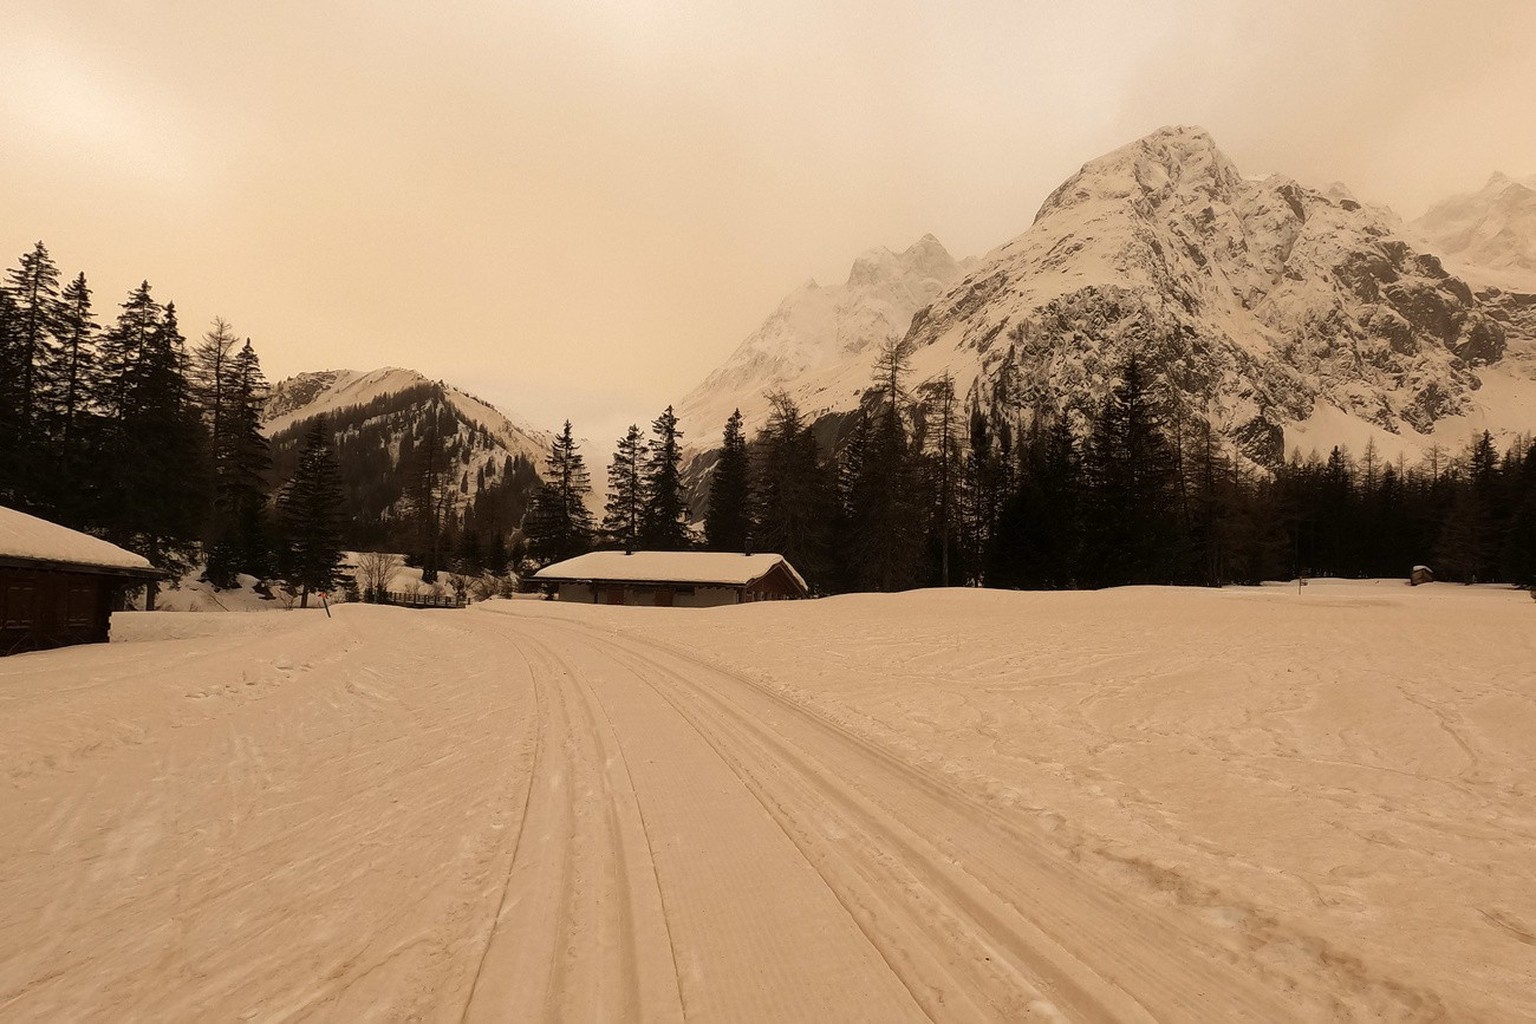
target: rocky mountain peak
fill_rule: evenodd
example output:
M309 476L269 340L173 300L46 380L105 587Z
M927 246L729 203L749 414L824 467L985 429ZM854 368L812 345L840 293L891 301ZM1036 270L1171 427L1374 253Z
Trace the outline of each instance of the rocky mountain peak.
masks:
M1206 130L1192 126L1164 127L1087 163L1048 197L1036 215L1036 222L1058 211L1083 204L1117 203L1148 217L1167 205L1227 199L1243 179Z
M1529 430L1536 421L1536 296L1480 289L1446 259L1446 250L1415 238L1391 211L1363 204L1343 184L1317 189L1280 174L1246 179L1203 128L1168 126L1086 163L1047 198L1029 229L979 259L958 264L929 236L899 254L880 248L860 258L847 284L789 300L684 402L713 431L738 403L751 422L765 386L785 388L809 417L852 410L863 400L875 346L908 323L915 383L948 372L962 391L998 416L1027 416L1038 410L1088 411L1101 400L1129 356L1136 355L1188 422L1204 420L1254 464L1272 465L1292 450L1375 441L1382 452L1421 451L1435 432ZM1466 215L1508 254L1530 233L1500 203L1527 192L1512 180Z
M1411 225L1412 230L1473 283L1517 292L1536 293L1536 187L1506 175L1496 171L1477 192L1451 197L1437 204Z

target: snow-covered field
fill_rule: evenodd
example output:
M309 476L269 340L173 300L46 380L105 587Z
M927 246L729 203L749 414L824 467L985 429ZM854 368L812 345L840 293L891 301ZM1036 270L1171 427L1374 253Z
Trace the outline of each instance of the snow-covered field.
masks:
M1536 602L1507 590L1317 582L1310 587L1043 594L945 591L704 610L617 608L500 601L449 612L348 605L324 612L117 615L110 645L0 659L0 1020L332 1019L901 1021L906 1020L1530 1020L1536 1007Z

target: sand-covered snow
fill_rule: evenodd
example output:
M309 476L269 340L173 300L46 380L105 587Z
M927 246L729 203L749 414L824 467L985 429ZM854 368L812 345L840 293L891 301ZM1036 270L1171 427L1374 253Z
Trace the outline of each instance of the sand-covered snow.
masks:
M139 570L151 569L149 561L143 557L103 540L10 508L0 507L0 556L40 561Z
M1519 591L1319 582L1305 588L1035 594L947 591L697 610L496 602L453 612L345 605L334 612L117 615L113 644L0 659L0 1020L385 1019L464 1020L1536 1020L1536 604Z

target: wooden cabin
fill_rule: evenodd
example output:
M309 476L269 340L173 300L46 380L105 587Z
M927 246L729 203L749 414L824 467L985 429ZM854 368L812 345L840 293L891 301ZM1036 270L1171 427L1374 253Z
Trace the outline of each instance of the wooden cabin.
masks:
M0 506L0 655L109 640L110 616L123 589L161 577L145 558L103 540L15 510Z
M1412 569L1410 577L1410 584L1414 586L1430 583L1434 581L1434 574L1430 567L1423 565L1415 565Z
M802 576L780 555L707 552L635 552L608 551L594 552L547 566L532 577L560 600L594 604L676 607L708 607L771 600L800 599L810 595Z

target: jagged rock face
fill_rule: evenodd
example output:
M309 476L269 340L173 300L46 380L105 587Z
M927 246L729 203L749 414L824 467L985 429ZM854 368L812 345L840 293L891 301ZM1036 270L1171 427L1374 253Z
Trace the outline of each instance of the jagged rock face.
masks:
M1389 431L1430 430L1437 419L1461 412L1480 381L1473 369L1501 359L1512 319L1493 315L1463 282L1405 240L1390 213L1362 206L1339 187L1319 192L1280 176L1247 181L1199 128L1167 128L1088 164L1047 198L1030 230L986 256L978 268L915 320L908 337L916 348L954 352L974 375L976 391L1030 405L1083 406L1098 401L1115 370L1133 353L1150 366L1189 413L1207 417L1258 462L1274 461L1283 425L1306 419L1321 401Z
M1496 172L1480 191L1439 202L1410 227L1435 250L1457 265L1460 270L1481 285L1497 286L1506 291L1536 293L1536 177L1520 182Z
M962 274L962 266L929 234L898 254L882 247L857 257L844 284L824 287L811 280L788 296L761 327L741 343L731 357L680 402L676 412L693 444L717 438L728 416L739 405L750 428L760 424L768 408L763 393L779 385L850 363L863 367L883 340L904 336L915 311L936 300Z
M269 421L284 417L312 404L336 384L339 374L346 371L311 371L300 373L280 381L272 386L263 407L263 420Z

